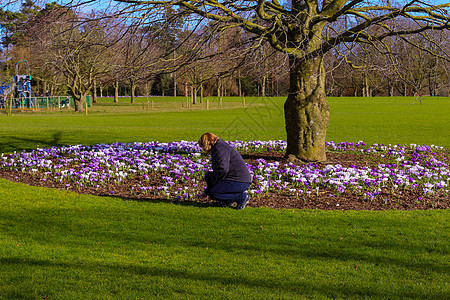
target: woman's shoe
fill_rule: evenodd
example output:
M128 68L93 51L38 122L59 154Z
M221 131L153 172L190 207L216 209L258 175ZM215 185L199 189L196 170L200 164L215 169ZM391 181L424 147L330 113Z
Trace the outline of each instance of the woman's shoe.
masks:
M233 209L239 210L244 209L249 201L250 200L250 196L247 194L246 198L243 200L237 203L236 207Z

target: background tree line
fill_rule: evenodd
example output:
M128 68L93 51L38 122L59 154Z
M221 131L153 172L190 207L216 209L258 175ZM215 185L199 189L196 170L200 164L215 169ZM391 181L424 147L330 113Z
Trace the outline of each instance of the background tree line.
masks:
M24 59L29 61L35 89L37 93L68 94L81 101L88 94L114 97L114 102L122 95L131 96L131 103L139 95L188 95L194 103L201 100L201 96L218 95L243 96L279 96L288 94L289 83L288 62L284 56L267 45L255 48L252 41L255 37L237 27L228 27L219 34L214 30L217 22L205 20L193 26L191 22L180 17L180 12L168 9L151 23L146 20L131 23L127 18L120 18L105 11L92 11L88 13L49 2L41 7L31 0L27 0L14 10L5 7L0 11L2 44L1 77L2 82L8 81L14 74L14 63ZM327 53L324 59L326 70L326 93L330 96L401 96L424 95L448 96L450 91L449 61L433 54L448 51L450 38L449 30L431 32L426 39L423 35L414 35L404 38L393 36L389 40L391 54L383 55L372 48L365 48L359 44L342 46ZM415 26L405 21L400 25L406 28ZM410 43L417 45L430 52L420 51Z

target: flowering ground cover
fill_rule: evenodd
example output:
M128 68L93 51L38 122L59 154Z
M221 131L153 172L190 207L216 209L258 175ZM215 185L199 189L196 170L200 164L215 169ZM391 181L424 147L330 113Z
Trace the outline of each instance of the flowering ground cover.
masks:
M328 162L303 164L288 163L282 156L286 145L285 141L236 141L229 143L242 154L253 177L253 182L249 192L253 198L248 206L266 206L276 208L312 208L345 210L350 209L367 209L371 210L392 209L441 209L450 207L450 151L444 147L420 145L386 145L380 144L366 145L362 142L327 143ZM203 180L204 173L210 168L208 156L201 153L195 142L180 141L168 143L151 142L147 143L119 143L88 146L79 145L45 148L0 155L0 177L29 184L70 190L97 195L104 195L135 199L156 199L177 202L210 203L199 197L205 187Z

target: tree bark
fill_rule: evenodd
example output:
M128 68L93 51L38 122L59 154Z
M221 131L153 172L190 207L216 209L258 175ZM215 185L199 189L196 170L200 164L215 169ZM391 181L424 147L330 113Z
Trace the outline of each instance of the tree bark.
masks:
M241 78L240 69L238 72L238 85L239 93L239 97L242 97L242 87Z
M194 105L197 104L197 88L196 88L193 86L191 86L192 102Z
M71 95L74 101L75 111L76 112L84 112L84 104L86 103L86 99L87 93L86 94L79 96L81 95Z
M299 159L303 161L326 161L325 144L325 140L330 118L330 112L325 93L325 74L322 57L295 62L291 57L290 84L289 94L284 106L287 141L286 157Z
M176 72L171 73L173 74L173 96L176 97L177 97L177 76ZM173 55L174 63L175 65L176 51L177 50L174 50Z
M173 91L174 97L177 97L177 83L176 74L174 71L173 76Z
M263 76L262 79L261 87L262 93L261 91L262 97L266 97L266 76Z
M116 80L114 83L114 90L115 88L114 95L114 102L117 103L119 102L119 98L118 100L119 94L119 82Z
M79 99L78 101L74 101L75 111L76 112L82 112L84 111L83 104Z
M135 103L135 95L136 85L136 81L134 79L130 79L131 91L131 103Z
M93 87L93 99L92 103L97 103L97 88L96 81L94 78Z

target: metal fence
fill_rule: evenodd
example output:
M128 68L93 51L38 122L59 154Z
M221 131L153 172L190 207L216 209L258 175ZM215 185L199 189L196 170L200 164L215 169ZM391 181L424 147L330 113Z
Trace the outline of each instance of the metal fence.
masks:
M74 107L74 101L72 97L66 96L44 96L40 97L18 98L0 97L0 109L11 110L37 110L44 109L49 110L62 109L66 109ZM92 104L91 97L87 95L86 103L89 108Z

